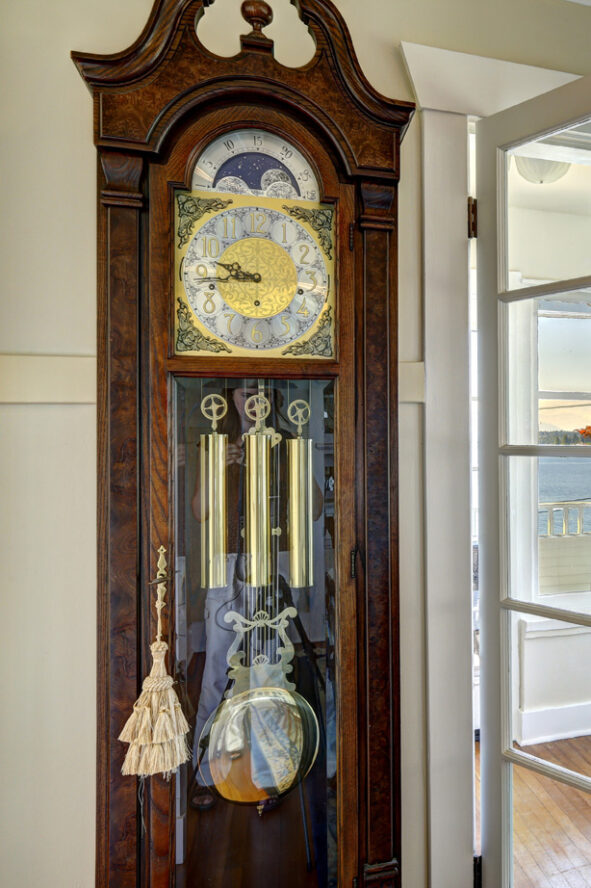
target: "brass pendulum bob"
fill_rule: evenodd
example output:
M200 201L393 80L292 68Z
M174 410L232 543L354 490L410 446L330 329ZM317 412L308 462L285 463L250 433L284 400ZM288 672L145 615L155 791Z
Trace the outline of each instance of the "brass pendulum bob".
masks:
M226 555L227 551L227 505L226 460L228 441L228 436L217 432L218 421L227 413L227 401L220 394L211 394L202 399L201 408L203 415L212 422L212 433L200 435L200 498L201 520L201 585L205 588L219 588L227 585Z

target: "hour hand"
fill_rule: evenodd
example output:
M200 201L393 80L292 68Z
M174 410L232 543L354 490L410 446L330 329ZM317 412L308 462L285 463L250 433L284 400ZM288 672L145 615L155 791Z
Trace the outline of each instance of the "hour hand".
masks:
M261 275L257 272L254 273L243 270L238 262L234 262L228 264L217 261L216 264L227 271L228 275L226 278L217 278L218 282L223 282L229 280L260 283L261 279Z

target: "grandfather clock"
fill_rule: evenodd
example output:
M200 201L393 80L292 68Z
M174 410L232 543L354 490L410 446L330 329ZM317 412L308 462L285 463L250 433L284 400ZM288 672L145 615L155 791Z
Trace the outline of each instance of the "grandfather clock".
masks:
M273 11L261 0L243 2L242 13L250 28L234 58L218 58L202 45L195 31L207 0L156 0L147 25L131 48L110 56L72 55L94 98L95 142L98 150L99 576L97 886L233 886L267 888L400 885L400 821L397 502L397 189L400 142L414 107L377 95L360 70L345 23L330 0L294 1L317 46L312 60L301 68L286 68L274 59L273 43L264 33ZM163 615L170 670L191 727L191 759L170 779L121 776L125 748L118 738L148 665L154 628L151 584L160 547L166 548L168 603Z

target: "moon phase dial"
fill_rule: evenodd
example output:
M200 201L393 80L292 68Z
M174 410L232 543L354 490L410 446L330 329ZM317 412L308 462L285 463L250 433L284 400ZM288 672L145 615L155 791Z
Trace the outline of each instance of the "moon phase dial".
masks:
M257 197L284 198L302 201L318 201L320 196L319 184L310 164L299 150L276 134L260 129L248 129L234 131L220 136L208 145L199 157L194 168L192 186L193 190L211 190L221 193L252 195Z
M210 332L228 344L251 351L279 349L306 334L314 325L326 303L329 292L329 276L321 247L303 224L281 211L257 204L240 205L234 205L205 220L192 237L182 262L182 281L188 303L199 322Z

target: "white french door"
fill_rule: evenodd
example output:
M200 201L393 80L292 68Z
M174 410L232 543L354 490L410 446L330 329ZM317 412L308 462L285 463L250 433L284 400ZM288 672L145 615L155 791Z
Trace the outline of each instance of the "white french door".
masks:
M577 884L591 873L591 77L586 77L478 122L477 128L480 453L480 502L482 844L484 888Z

